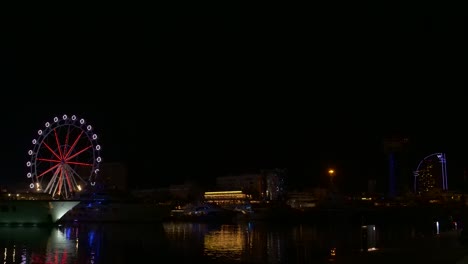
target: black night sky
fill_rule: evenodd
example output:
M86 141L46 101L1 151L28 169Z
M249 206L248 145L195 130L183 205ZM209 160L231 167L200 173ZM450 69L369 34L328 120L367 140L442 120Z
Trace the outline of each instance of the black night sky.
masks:
M203 7L148 11L141 14L117 12L59 16L19 16L3 17L1 25L0 75L2 124L2 169L0 183L12 183L25 180L27 151L37 130L56 115L75 114L88 120L100 135L104 161L118 161L128 165L131 185L142 188L161 187L188 179L209 183L217 176L266 168L288 168L291 185L318 185L325 179L327 167L336 168L342 187L354 191L367 189L367 179L376 179L382 187L386 182L387 168L382 142L386 136L408 137L408 167L415 167L421 158L433 152L446 152L450 186L461 184L467 159L467 143L465 81L467 19L460 14L450 14L433 5L422 8L410 5L321 6L303 10L264 7L260 10L225 4L208 9Z

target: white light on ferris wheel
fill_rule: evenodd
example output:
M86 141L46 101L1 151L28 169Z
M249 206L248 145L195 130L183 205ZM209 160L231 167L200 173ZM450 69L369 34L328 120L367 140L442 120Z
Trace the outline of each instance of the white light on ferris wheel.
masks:
M99 169L97 169L93 172L95 172L96 175L99 171Z
M36 144L37 142L36 138L35 140L34 138L32 141L32 144Z
M54 117L53 121L56 122L58 122L58 117Z
M49 127L50 125L49 121L48 123L47 121L45 124L46 127Z
M42 133L42 130L38 130L38 134L41 135L42 135L43 131Z
M102 158L101 160L101 157L97 157L96 161L99 162L101 162Z
M62 119L63 117L63 120L66 120L68 118L67 115L63 115Z
M29 186L31 189L34 188L34 184L32 182Z
M97 139L97 135L95 134L92 135L93 140L96 140Z
M31 162L29 161L26 163L27 167L30 167L31 166Z
M32 149L31 151L30 149L28 152L29 155L32 155L33 153Z
M27 177L30 178L32 177L32 174L31 173L27 173Z
M80 124L84 124L85 122L85 120L84 119L80 119L79 123L80 121Z
M74 122L76 120L76 116L74 115L73 114L71 118Z
M89 126L88 124L87 129L89 132L92 128L92 126L90 125Z
M100 145L96 145L96 150L100 150L101 148L101 146Z

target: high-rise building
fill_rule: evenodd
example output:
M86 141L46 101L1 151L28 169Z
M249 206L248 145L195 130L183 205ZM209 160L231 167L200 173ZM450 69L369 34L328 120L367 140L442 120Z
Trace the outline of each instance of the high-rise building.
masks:
M424 158L419 164L415 172L414 187L414 191L419 194L422 194L430 192L444 191L448 189L447 175L446 164L446 158L444 153L434 153Z
M404 186L408 186L410 183L411 170L409 168L407 162L408 162L407 151L409 140L405 137L398 137L389 137L385 138L383 143L386 156L388 164L388 175L387 196L392 198L396 196L400 193Z
M277 200L283 200L285 197L286 185L285 187L286 170L282 169L275 169L271 170L267 170L263 171L263 173L265 184L265 188L264 192L266 200L276 201Z

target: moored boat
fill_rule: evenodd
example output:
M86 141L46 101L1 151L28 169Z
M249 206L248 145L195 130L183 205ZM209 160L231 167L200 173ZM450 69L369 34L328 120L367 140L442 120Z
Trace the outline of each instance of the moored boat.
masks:
M233 210L226 209L211 203L195 202L196 203L191 203L184 206L179 206L171 210L171 214L168 220L175 221L206 222L228 222L233 221L236 219L238 212Z
M140 223L160 222L169 216L171 207L169 205L145 201L128 194L129 193L95 193L91 195L83 195L80 197L81 203L61 217L60 222L118 222L123 223L127 222Z
M168 217L170 213L170 208L168 205L152 203L147 203L138 201L112 200L85 200L64 215L59 221L62 222L128 222L141 223L158 222L162 221Z
M0 224L5 225L44 225L57 223L65 214L74 207L79 204L79 201L67 200L63 201L59 200L0 200Z

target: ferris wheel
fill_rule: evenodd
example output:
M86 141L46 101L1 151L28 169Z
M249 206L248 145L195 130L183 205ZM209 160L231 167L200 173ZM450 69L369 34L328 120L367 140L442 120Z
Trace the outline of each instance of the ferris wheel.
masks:
M52 121L44 123L44 128L37 131L38 138L32 140L32 149L28 150L29 160L26 164L29 170L27 176L33 182L28 186L38 192L49 194L55 199L70 199L77 193L83 191L86 187L95 185L95 181L99 171L99 165L102 160L100 155L101 147L97 142L98 136L95 134L91 125L87 124L85 120L74 115L70 117L64 115L61 117L54 117Z

